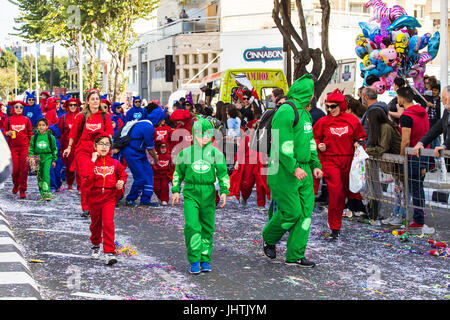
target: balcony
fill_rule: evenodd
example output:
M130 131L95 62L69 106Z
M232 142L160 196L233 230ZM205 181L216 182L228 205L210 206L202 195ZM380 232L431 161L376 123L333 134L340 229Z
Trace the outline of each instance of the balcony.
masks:
M220 17L216 16L212 17L195 18L187 19L181 19L169 24L167 24L149 32L139 35L139 39L135 46L136 47L146 43L156 42L166 38L172 37L176 35L183 34L199 33L212 32L216 32L220 31Z

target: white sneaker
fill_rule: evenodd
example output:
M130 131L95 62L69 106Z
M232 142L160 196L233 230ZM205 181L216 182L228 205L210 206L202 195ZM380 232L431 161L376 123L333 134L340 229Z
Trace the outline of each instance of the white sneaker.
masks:
M105 263L108 265L112 265L116 263L117 263L117 259L115 255L112 253L109 253L105 254Z
M90 249L92 250L92 254L91 255L93 259L99 259L100 253L100 246L94 246Z
M354 212L354 215L358 217L364 216L366 213L361 211L356 211L358 212Z
M394 217L396 216L392 215L387 218L382 220L381 219L381 223L386 225L391 224L391 221L396 218Z
M403 221L403 217L402 217L399 215L395 216L394 216L389 223L390 225L394 226L398 226L402 225Z
M257 210L262 211L266 210L267 209L263 206L259 206L258 205Z
M162 201L161 205L163 206L167 206L168 203L166 201Z

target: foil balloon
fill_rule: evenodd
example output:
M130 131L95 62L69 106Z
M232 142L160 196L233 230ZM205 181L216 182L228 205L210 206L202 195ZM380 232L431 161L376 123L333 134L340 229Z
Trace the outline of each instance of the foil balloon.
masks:
M369 39L374 42L376 34L377 35L381 35L381 33L380 29L377 25L364 22L359 22L359 25L363 33L364 37Z
M363 34L359 34L356 38L355 42L357 46L363 46L361 47L365 46L366 42L367 42L366 39Z
M431 39L431 34L429 33L424 34L422 37L420 37L419 47L418 50L420 50L426 47L429 43L430 37Z
M377 91L377 93L381 95L382 94L386 91L386 83L382 77L379 81L374 82L371 86L372 87Z
M428 45L428 52L432 59L434 59L437 55L440 43L440 34L441 33L437 32L430 38Z
M407 36L403 33L401 33L397 35L395 43L395 49L397 52L399 59L401 60L405 57L406 53L406 50L408 46L408 41Z
M357 46L355 49L355 51L358 57L362 59L364 59L364 58L368 53L366 48L361 46Z
M400 29L404 27L406 27L410 29L419 28L421 27L421 25L416 18L406 15L402 15L404 16L401 16L393 22L392 23L387 29L389 31Z
M394 46L389 46L389 48L384 49L380 51L380 56L382 57L385 64L391 67L395 67L397 64L397 51L396 51Z
M382 18L386 18L390 20L391 22L394 21L403 15L406 15L406 11L401 7L397 5L392 7L393 8L389 8L380 0L370 0L364 5L368 8L373 6L373 14L371 20L375 20L381 23L382 19Z

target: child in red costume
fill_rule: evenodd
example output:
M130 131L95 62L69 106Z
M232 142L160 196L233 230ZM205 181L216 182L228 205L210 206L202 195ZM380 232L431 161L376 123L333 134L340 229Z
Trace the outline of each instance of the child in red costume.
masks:
M95 152L92 153L91 159L86 165L86 171L89 175L85 177L83 188L89 193L88 200L91 219L90 232L91 230L92 257L98 260L100 253L100 245L103 241L103 250L105 254L105 262L109 265L115 264L117 260L115 257L116 250L114 240L114 212L117 200L123 195L125 184L128 176L124 168L118 160L111 158L110 153L112 143L111 138L107 135L99 134L94 143Z
M174 166L171 160L171 156L168 148L166 143L156 144L156 148L158 156L158 163L152 165L153 170L154 174L153 178L154 180L153 188L154 192L160 201L163 206L167 205L169 201L169 184L172 180L174 170Z
M170 126L166 125L165 120L164 118L155 129L155 133L154 140L155 144L158 144L165 143L168 150L169 154L172 148L171 145L171 140L172 132L174 131Z
M170 149L174 151L173 158L174 156L174 164L176 157L181 150L190 146L193 144L192 135L192 117L189 111L185 109L176 109L170 116L170 120L177 125L171 136L171 142L172 148Z
M360 203L362 199L361 195L350 192L349 187L349 174L355 147L368 137L367 136L360 122L356 116L345 112L347 108L347 103L343 94L337 89L327 96L326 107L330 113L318 121L313 128L313 132L319 152L325 179L326 179L329 197L328 220L332 239L337 239L340 232L342 221L342 215L345 205L346 198L351 199L357 199Z
M267 176L262 174L261 171L264 167L263 163L267 163L262 154L250 149L249 145L250 141L251 131L242 139L237 151L234 170L230 177L230 192L229 196L234 196L239 200L241 192L243 200L242 205L246 206L249 197L256 182L257 201L258 209L265 210L266 195L268 200L270 200L270 191L267 185ZM247 125L248 130L253 130L257 120L252 120Z
M75 118L79 112L81 104L81 101L78 99L71 98L64 103L64 107L68 111L60 117L58 125L61 133L60 140L61 146L61 150L66 150L69 144L70 136L70 132L73 125L75 121ZM75 179L75 172L70 169L72 164L74 160L74 152L71 152L68 157L63 157L62 160L65 166L66 176L66 181L68 186L68 190L72 190ZM56 99L55 101L55 107L56 105Z
M48 123L49 127L53 125L58 123L59 120L57 114L57 102L56 98L52 97L51 97L46 100L46 104L43 108L45 112L43 112L43 114Z
M113 128L109 115L101 112L99 108L100 106L100 96L97 90L91 90L87 95L84 110L76 116L69 135L69 142L67 147L63 153L63 158L68 157L74 151L74 160L71 165L70 170L76 172L77 185L80 186L82 212L82 217L87 217L89 214L89 208L87 198L88 196L86 191L83 187L83 180L89 173L89 169L88 164L91 158L93 150L93 143L96 136L100 133L105 133L111 137L113 134ZM72 151L72 146L75 149Z
M32 136L32 127L30 119L23 115L24 106L29 106L25 103L20 101L12 101L7 104L11 106L11 117L4 120L3 125L3 133L7 139L7 141L11 151L12 161L12 180L14 185L12 193L15 194L20 191L20 198L25 200L26 196L28 172L28 163L27 161L29 144Z

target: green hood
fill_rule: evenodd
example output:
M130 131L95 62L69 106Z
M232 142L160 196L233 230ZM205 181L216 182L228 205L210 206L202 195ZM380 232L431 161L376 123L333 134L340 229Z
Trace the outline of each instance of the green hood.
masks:
M201 117L197 117L197 121L194 124L192 129L193 135L193 139L194 145L198 145L197 139L196 141L195 136L202 137L205 135L209 136L211 139L213 136L213 127L210 121L207 120Z
M314 92L314 82L311 74L305 74L300 78L295 81L290 88L286 98L293 100L295 99L299 103L301 108L303 108L307 106Z

